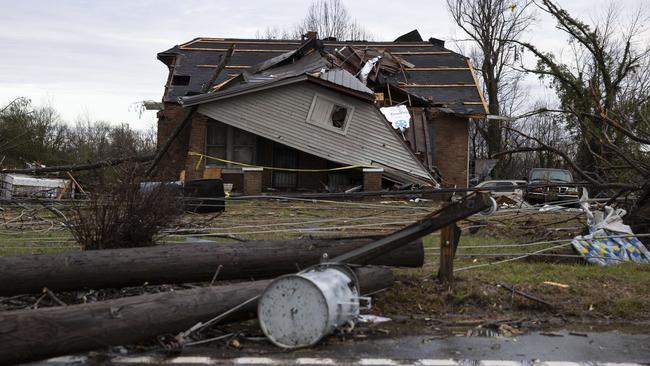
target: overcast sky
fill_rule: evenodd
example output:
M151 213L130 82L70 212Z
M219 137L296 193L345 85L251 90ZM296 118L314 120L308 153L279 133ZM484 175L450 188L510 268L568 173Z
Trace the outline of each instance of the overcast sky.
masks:
M155 122L155 114L150 112L141 117L129 107L135 102L143 100L160 100L167 75L167 68L155 58L157 53L196 37L253 37L267 26L281 26L295 23L305 14L309 0L253 0L241 1L193 0L110 0L40 0L0 0L0 42L2 46L0 61L0 107L19 96L29 97L36 104L49 104L59 111L64 121L73 122L80 116L117 123L126 122L137 128L145 128ZM378 0L371 1L343 0L351 14L379 40L390 40L417 27L423 38L434 37L447 40L449 48L456 49L450 40L464 37L448 16L444 0L410 0L405 2ZM545 15L538 12L538 21L525 38L545 50L557 52L566 46L566 37L554 28L554 22ZM611 0L560 0L561 4L572 13L589 19L602 13ZM636 11L641 7L650 7L650 0L617 0L624 12ZM544 97L537 80L531 79L527 83L535 89L535 97Z

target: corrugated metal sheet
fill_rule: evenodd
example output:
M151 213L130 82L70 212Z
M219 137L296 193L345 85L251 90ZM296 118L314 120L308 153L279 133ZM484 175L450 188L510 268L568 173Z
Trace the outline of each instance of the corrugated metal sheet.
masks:
M252 74L247 71L244 72L244 81L251 83L269 80L278 80L282 79L319 71L327 66L323 58L318 52L314 52L297 60L291 64L270 68L260 72Z
M353 75L347 71L340 69L333 69L320 74L320 78L329 82L331 82L353 90L359 91L365 93L371 94L375 93Z
M306 152L344 165L384 166L391 167L429 184L433 184L433 179L388 124L375 106L308 82L302 82L272 89L268 89L226 100L209 102L200 106L199 112L216 120ZM311 104L316 93L335 100L339 100L355 108L345 135L306 122Z

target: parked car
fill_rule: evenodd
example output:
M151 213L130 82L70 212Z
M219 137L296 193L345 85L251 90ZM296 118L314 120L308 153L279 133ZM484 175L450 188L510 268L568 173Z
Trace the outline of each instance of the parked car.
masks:
M487 189L492 191L492 196L496 197L508 195L509 196L515 193L520 195L523 193L523 189L527 182L523 180L488 180L480 183L475 187Z
M530 171L528 178L528 188L525 195L526 200L530 203L542 203L564 201L573 200L577 200L579 196L578 187L572 185L574 182L573 177L570 171L562 169L540 168L535 168ZM568 183L564 187L562 183Z

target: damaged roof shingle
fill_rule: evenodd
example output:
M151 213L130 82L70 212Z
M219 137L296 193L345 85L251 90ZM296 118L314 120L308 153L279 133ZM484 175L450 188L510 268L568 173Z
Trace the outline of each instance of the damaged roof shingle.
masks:
M309 47L304 47L308 42L287 40L225 39L217 38L198 38L158 54L158 58L168 66L174 74L191 76L187 85L168 85L163 100L176 103L180 97L196 94L209 79L231 43L235 45L235 50L224 70L215 81L217 85L234 78L243 73L243 78L249 77L248 82L276 79L282 68L282 62L287 62L289 66L293 60L285 61L305 50L304 54L300 54L296 63L306 60L304 65L300 66L294 64L286 69L288 77L315 71L323 60L321 57L309 57ZM421 42L364 42L319 41L325 52L336 55L335 49L353 48L358 52L367 51L368 55L378 52L387 52L402 61L398 71L386 79L390 83L437 106L448 108L458 114L469 115L481 115L486 113L485 104L476 84L476 80L467 58L443 47L439 43ZM372 91L360 82L354 82L354 75L332 70L319 77L330 82L347 83L346 88L351 88L364 92Z

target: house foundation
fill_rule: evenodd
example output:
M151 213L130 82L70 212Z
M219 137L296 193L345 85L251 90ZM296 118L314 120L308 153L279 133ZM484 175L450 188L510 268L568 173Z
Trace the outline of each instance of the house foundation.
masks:
M385 169L379 168L363 168L363 191L380 191L382 188L382 176Z

